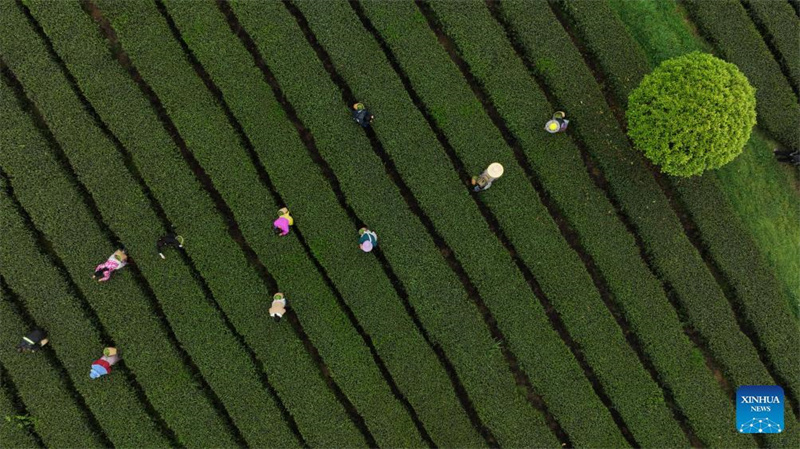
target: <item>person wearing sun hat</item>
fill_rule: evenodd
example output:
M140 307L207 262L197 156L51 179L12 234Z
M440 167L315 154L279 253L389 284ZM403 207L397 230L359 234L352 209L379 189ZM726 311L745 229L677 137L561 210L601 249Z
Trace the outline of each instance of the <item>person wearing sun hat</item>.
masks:
M563 111L558 111L553 114L552 119L548 121L545 125L545 130L552 134L566 132L569 122L565 117L567 117Z
M104 355L99 359L94 361L91 366L90 377L91 379L95 379L111 373L111 367L119 361L119 357L116 348L110 347L106 347L103 352Z
M377 234L365 227L362 227L359 231L360 236L359 239L359 247L362 251L367 252L371 252L374 247L377 246Z
M270 316L274 319L275 322L279 322L286 311L287 302L283 293L279 292L273 296L273 300L269 312Z
M489 165L488 167L481 175L472 177L471 182L472 188L474 192L478 192L489 189L494 181L501 177L504 172L504 167L499 163L496 162Z

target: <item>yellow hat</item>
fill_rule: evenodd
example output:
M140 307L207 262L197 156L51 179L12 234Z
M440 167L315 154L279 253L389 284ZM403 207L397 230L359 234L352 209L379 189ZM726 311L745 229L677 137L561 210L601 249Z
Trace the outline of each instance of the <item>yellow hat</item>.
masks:
M103 352L105 356L109 356L109 357L113 356L117 354L117 352L116 348L112 347L106 347Z
M559 126L557 122L554 120L552 120L548 122L548 129L554 131L558 130Z

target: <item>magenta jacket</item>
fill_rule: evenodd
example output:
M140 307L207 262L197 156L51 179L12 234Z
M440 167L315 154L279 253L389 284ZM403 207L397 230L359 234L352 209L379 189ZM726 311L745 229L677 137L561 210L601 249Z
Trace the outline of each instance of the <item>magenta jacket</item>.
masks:
M273 226L280 229L281 231L280 235L283 236L287 235L289 232L289 228L290 224L288 219L282 216L281 217L277 219L273 222Z

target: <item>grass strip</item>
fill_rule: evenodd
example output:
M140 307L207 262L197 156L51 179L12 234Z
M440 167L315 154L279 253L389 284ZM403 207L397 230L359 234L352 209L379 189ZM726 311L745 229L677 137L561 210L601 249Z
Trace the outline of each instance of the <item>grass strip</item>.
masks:
M800 316L800 278L795 275L800 269L800 209L797 205L795 190L795 170L788 165L776 163L769 143L757 133L753 133L742 154L733 161L715 172L725 195L768 261L770 266L787 291L786 295L795 316ZM682 14L682 8L674 1L656 2L611 0L609 4L621 18L630 33L646 52L652 66L658 65L661 61L696 50L712 52L711 46L696 36L696 31ZM793 244L786 245L787 237L793 239Z
M671 205L653 208L652 217L662 216L669 206L675 210L694 249L687 245L686 239L677 240L668 246L665 238L648 238L644 225L639 228L654 255L654 262L674 288L687 317L702 335L714 357L735 385L750 384L756 380L767 381L770 375L787 388L789 397L796 398L799 362L800 355L786 349L800 344L796 323L783 297L783 293L741 222L737 220L712 177L705 176L689 179L662 178ZM612 12L596 13L610 8L606 3L590 4L577 0L564 5L587 42L598 61L609 58L621 48L637 46L619 20L606 20ZM629 61L627 73L631 78L613 93L620 103L645 75L646 60L636 52L621 52L616 57ZM589 72L584 68L581 85L577 82L569 90L572 96L578 84L587 91ZM611 49L606 41L595 36L613 34L617 43ZM663 231L674 217L663 217L657 228ZM608 129L622 139L619 129L612 131L613 123L608 123ZM580 64L570 68L570 73L577 73ZM588 91L586 95L601 96L599 92ZM580 112L579 105L573 103L573 111ZM606 108L604 117L612 116ZM566 86L560 79L558 86ZM596 118L593 125L600 126ZM602 101L595 102L602 108Z

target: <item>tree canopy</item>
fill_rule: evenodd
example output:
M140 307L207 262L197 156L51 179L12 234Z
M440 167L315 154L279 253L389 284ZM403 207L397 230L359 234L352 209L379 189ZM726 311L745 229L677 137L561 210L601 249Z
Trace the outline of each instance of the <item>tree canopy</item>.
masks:
M664 62L645 78L629 97L627 116L629 128L628 133L637 148L666 173L679 176L691 176L701 174L706 170L718 168L728 163L741 153L756 122L756 107L755 90L735 65L705 53L693 52Z

